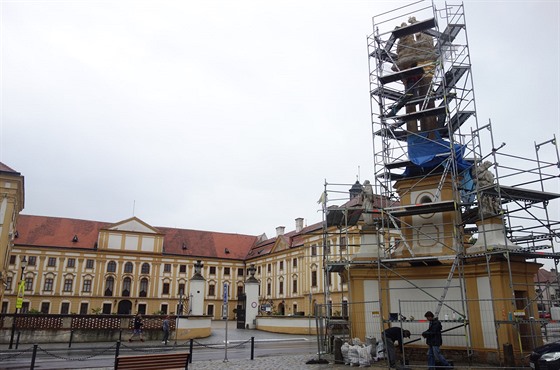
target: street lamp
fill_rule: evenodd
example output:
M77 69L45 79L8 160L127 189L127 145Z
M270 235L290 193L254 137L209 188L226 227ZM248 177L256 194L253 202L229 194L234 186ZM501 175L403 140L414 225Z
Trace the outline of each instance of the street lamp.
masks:
M21 274L20 281L24 281L24 271L27 266L27 261L26 256L23 256L21 263ZM17 306L16 309L17 311Z
M20 282L18 286L16 301L15 314L19 313L18 312L18 307L21 311L22 306L24 293L25 289L24 272L27 265L27 261L26 256L23 256L20 264L21 266L21 271ZM14 315L12 322L12 327L9 346L9 349L12 349L13 345L14 335L16 327L16 316Z
M179 296L179 302L177 315L179 316L183 315L184 306L184 302L182 292Z

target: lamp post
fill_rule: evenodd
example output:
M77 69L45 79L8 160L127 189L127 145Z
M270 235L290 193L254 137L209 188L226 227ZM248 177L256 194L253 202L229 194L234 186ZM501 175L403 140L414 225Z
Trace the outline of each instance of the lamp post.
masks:
M23 302L23 298L25 289L24 272L27 265L27 261L26 256L23 256L20 264L21 266L21 272L20 281L18 285L18 288L16 302L15 314L17 314L19 309L21 310ZM14 315L12 322L11 334L10 338L9 349L12 349L13 345L14 336L16 327L16 315Z
M180 293L179 298L178 313L177 311L178 316L184 315L183 314L184 308L184 304L183 295L181 294Z
M26 269L27 265L27 261L26 256L23 256L21 263L21 273L20 280L23 281L24 281L24 270Z

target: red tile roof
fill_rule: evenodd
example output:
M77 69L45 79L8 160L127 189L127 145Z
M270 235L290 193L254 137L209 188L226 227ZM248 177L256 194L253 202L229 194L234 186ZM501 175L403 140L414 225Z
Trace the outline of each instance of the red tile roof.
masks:
M233 259L244 260L248 252L258 240L257 236L224 233L172 228L158 227L158 230L165 234L164 245L164 252L167 254L175 254L189 256L196 256L213 257L223 259Z
M290 248L294 248L303 245L304 236L314 233L316 234L322 232L322 223L320 222L303 228L299 233L294 230L289 232L281 236L285 240L286 240ZM271 253L276 243L277 237L264 240L254 245L254 247L250 250L245 258L248 259L253 259Z
M101 222L85 220L42 216L35 216L20 214L18 220L17 228L18 236L14 241L16 245L67 248L94 249L100 229L111 227L114 223ZM257 236L171 228L157 227L160 232L164 234L164 254L170 254L183 255L191 257L212 257L224 259L244 259L248 252L258 240ZM73 241L74 236L78 237L77 241Z
M70 248L93 249L98 239L98 234L100 229L111 225L110 223L75 219L41 216L35 216L20 214L18 218L17 229L18 236L13 243L17 245L51 247ZM77 241L73 242L74 236L77 236Z
M15 174L20 175L20 173L14 170L8 166L1 162L0 163L0 172L9 172Z
M538 270L537 274L535 274L534 278L534 282L543 284L546 283L556 283L557 278L557 274L555 270L553 270L549 271L543 268L542 268Z

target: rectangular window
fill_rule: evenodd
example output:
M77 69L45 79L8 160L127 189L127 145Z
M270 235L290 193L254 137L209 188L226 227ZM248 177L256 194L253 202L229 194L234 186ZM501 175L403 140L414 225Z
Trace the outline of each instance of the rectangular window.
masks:
M63 291L66 292L71 292L72 290L73 283L73 279L66 279L64 280L64 284Z
M102 307L102 313L105 314L111 314L112 306L112 304L110 303L104 303Z
M271 294L271 284L269 283L267 283L267 295L270 296Z
M12 289L12 284L13 280L12 276L8 276L6 279L6 283L5 288L6 290L11 291Z
M22 309L21 307L20 313L25 313L29 312L30 302L23 302L22 305Z
M181 264L179 267L179 272L182 273L186 273L187 269L187 265Z
M237 289L237 297L241 297L243 294L243 286L238 286Z
M141 315L145 315L146 313L146 308L147 308L146 304L138 304L138 313L143 314Z
M214 305L210 304L207 307L207 315L213 317L214 315Z
M88 279L87 279L83 281L83 292L91 292L92 284L92 280Z
M80 304L80 314L85 315L89 314L88 313L89 305L87 302L84 302Z
M317 287L317 271L312 271L311 274L311 283L312 287Z
M68 258L67 261L67 268L74 268L75 266L75 262L76 262L75 258Z
M244 269L242 268L238 268L238 276L242 277L243 275L244 277Z
M257 274L260 275L261 273L261 266L258 266L257 269Z
M164 272L169 273L171 272L171 264L167 263L165 264L164 265Z
M170 284L168 283L163 283L163 287L162 294L167 295L169 294L170 288Z
M297 258L293 258L292 265L293 268L297 268L298 262L297 263Z
M293 281L293 286L292 293L297 293L298 289L297 290L298 285L297 287L297 281L295 278Z
M12 265L14 265L16 262L16 257L15 255L11 255L9 260L9 264Z
M209 269L209 274L211 275L215 275L216 273L216 267L214 266L210 266Z
M267 266L267 272L269 272L270 274L271 270L271 265L270 262Z
M30 256L28 259L28 266L35 266L36 264L36 256Z
M53 278L46 278L44 282L44 285L43 290L46 291L52 291L53 289Z
M44 314L48 314L49 312L50 307L50 303L48 302L42 302L41 305L40 312Z
M228 267L224 267L224 275L230 275L230 268Z
M86 262L86 268L89 269L93 269L94 267L94 260L92 259L87 259Z
M341 237L340 240L340 249L341 251L345 251L347 248L347 241L346 237Z
M184 295L185 293L185 285L186 284L182 283L178 285L178 295Z
M317 254L317 247L316 245L312 245L311 248L311 254L312 256L316 256Z
M280 281L279 284L279 294L282 295L284 294L284 286L283 281Z
M168 313L168 305L166 304L161 304L160 308L160 312L165 315L169 314Z
M279 263L279 270L282 271L284 270L284 263L285 262L281 261Z
M63 314L69 314L70 310L70 303L68 302L64 302L61 304L61 308L60 313Z
M6 301L2 302L2 305L1 312L4 314L8 312L8 303L9 302Z
M214 284L210 284L208 287L208 296L215 296L215 286Z
M33 278L31 277L26 277L25 280L25 291L32 291L33 285Z
M54 257L49 257L48 259L47 266L52 267L56 267L56 258Z

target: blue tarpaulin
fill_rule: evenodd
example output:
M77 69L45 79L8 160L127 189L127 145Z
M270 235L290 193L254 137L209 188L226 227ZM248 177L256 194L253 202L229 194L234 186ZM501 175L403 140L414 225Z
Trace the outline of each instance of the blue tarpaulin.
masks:
M441 165L443 170L444 166L449 166L450 162L442 163L451 157L451 151L453 149L458 171L462 177L461 190L463 201L467 202L471 200L467 194L473 190L474 185L470 171L472 167L472 163L464 159L464 155L465 147L459 144L452 144L447 140L440 138L434 140L426 138L427 134L409 135L407 139L408 145L408 154L409 160L415 165L407 167L403 174L404 177L429 173L437 167Z

